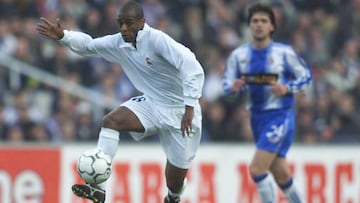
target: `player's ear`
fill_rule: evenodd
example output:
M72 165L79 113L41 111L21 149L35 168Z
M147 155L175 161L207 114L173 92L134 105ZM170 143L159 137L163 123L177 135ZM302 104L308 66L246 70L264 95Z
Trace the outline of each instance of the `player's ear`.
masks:
M139 30L143 29L145 22L145 18L143 17L139 19L137 25L138 23L138 28Z
M275 30L275 28L273 24L271 26L270 33L273 33Z

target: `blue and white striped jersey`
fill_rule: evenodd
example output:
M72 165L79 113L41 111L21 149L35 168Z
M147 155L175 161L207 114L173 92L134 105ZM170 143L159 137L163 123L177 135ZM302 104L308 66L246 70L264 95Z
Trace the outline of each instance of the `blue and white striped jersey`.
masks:
M235 80L245 76L247 83L242 87L241 93L246 90L247 102L246 108L252 111L258 111L274 109L284 109L292 107L294 103L294 93L304 90L311 83L312 77L311 72L305 63L294 51L290 46L272 41L266 48L260 49L256 49L252 47L251 43L245 44L234 50L230 55L227 61L223 79L224 91L226 93L231 93L232 86ZM274 94L269 90L271 85L267 84L272 80L276 80L281 83L286 85L289 89L289 93L283 96L279 97Z

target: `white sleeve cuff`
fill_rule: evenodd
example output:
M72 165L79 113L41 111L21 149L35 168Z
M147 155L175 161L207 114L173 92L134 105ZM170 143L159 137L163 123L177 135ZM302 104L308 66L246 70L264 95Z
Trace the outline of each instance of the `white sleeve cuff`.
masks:
M198 104L198 99L197 98L185 97L184 100L185 105L190 106L194 106L192 107L196 106L197 102Z
M63 44L68 44L70 42L69 33L71 31L65 30L63 31L64 33L63 39L62 37L59 41L58 39L58 41Z

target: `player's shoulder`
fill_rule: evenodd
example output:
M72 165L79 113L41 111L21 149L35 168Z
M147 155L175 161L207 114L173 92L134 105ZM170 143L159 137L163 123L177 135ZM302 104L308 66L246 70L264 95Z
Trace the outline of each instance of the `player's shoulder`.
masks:
M113 33L115 34L110 34L99 37L97 39L101 40L103 43L110 42L108 43L114 44L114 41L119 41L117 40L122 39L121 34L122 33Z
M105 49L105 47L109 48L115 46L120 46L118 45L125 42L123 41L120 33L114 33L116 34L111 34L102 36L95 39L96 40L98 45L104 47Z
M162 31L158 29L148 26L147 25L146 34L146 39L147 43L152 44L152 46L156 47L162 43L174 41L169 35Z
M286 43L280 42L274 42L273 40L272 45L272 50L275 52L279 52L289 54L295 54L295 52L291 45Z
M247 53L250 49L251 46L250 43L246 43L242 44L237 47L232 51L231 50L230 57L232 56L247 55Z
M168 34L159 29L153 28L149 26L149 32L148 39L149 43L151 43L156 47L163 47L159 49L161 49L169 45L173 48L184 51L184 53L188 53L192 52L190 49L180 42Z
M147 36L151 39L149 40L154 39L170 38L172 38L169 35L161 30L148 26L148 29L147 30L149 35Z

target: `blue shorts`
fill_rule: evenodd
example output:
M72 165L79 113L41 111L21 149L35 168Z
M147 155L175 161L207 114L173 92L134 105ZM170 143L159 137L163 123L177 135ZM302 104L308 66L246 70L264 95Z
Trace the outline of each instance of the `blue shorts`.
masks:
M283 109L279 110L271 110L259 112L251 112L251 125L255 142L257 149L259 149L275 153L280 157L285 157L293 141L295 124L295 117L293 109Z

